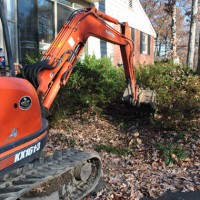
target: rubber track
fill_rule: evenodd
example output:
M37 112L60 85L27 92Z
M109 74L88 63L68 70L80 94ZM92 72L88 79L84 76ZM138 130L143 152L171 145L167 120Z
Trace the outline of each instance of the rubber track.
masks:
M26 165L22 168L20 168L3 177L0 177L0 200L14 200L19 199L25 195L28 194L36 188L40 186L49 182L58 182L58 178L68 174L72 176L72 185L65 185L61 187L65 187L65 192L62 191L62 195L59 191L59 199L81 199L91 192L96 186L100 178L101 172L101 162L99 157L97 153L93 152L94 153L86 152L74 149L67 149L61 152L55 152L54 155L47 157L43 157L33 162ZM88 162L92 163L92 173L87 182L80 181L76 181L73 176L73 172L74 168L84 162Z

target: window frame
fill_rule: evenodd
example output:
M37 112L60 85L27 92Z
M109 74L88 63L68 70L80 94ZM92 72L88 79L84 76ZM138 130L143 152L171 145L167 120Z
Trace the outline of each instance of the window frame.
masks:
M142 53L144 54L148 54L148 34L143 33L142 38Z
M140 53L146 55L150 55L151 51L151 41L150 43L151 39L151 36L141 31L140 34ZM144 47L145 45L145 49Z

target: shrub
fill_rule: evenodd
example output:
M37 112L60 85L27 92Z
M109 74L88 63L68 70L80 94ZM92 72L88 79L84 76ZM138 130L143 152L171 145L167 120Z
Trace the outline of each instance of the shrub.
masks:
M175 65L168 63L161 63L159 62L154 65L148 65L144 67L140 67L137 71L137 80L141 88L142 87L147 87L151 89L156 90L158 103L157 106L157 116L163 125L170 127L178 125L180 126L191 121L198 115L200 106L200 77L194 74L194 72L183 66Z
M122 68L118 68L113 66L111 60L105 57L101 59L98 59L94 56L88 56L83 60L78 62L72 74L69 79L69 81L66 86L62 88L58 95L53 107L53 113L57 115L56 118L61 118L65 117L69 114L79 111L84 112L82 111L89 110L95 111L99 108L104 108L107 104L111 102L115 102L119 99L120 100L126 87L125 82L125 76Z
M178 127L185 128L198 117L200 106L200 77L190 70L182 66L175 65L168 63L159 62L153 65L148 65L144 67L140 67L136 70L137 82L140 87L156 90L157 94L157 110L153 122L163 127L173 129ZM124 72L122 68L113 67L110 59L105 57L101 59L98 59L93 56L88 56L83 60L78 62L73 73L72 74L67 85L61 89L53 106L53 113L54 119L62 119L67 117L73 113L88 111L96 112L104 108L109 104L118 102L122 103L121 98L126 87Z

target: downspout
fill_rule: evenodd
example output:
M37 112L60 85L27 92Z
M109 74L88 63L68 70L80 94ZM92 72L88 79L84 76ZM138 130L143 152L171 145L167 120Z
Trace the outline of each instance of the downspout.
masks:
M3 6L3 2L4 1L0 0L0 18L2 23L3 31L4 38L6 47L7 56L9 68L10 72L11 72L11 76L15 76L14 61L12 54L12 52L11 47L9 34L7 22L4 11Z

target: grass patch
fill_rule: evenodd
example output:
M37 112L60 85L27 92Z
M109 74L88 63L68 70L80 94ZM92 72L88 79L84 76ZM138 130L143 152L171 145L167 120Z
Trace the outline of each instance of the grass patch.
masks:
M126 148L116 147L111 145L107 145L99 144L101 145L97 145L96 144L95 149L97 152L103 151L107 151L105 152L115 154L119 155L126 156L131 153L132 150L130 148Z
M184 149L185 148L177 144L173 143L160 143L162 144L158 144L157 150L158 149L161 156L163 157L166 164L166 165L175 164L176 164L187 157L188 156L188 152Z

